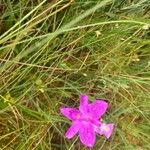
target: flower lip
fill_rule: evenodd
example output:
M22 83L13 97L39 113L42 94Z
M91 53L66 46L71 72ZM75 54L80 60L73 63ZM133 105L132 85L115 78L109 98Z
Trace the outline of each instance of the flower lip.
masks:
M76 117L76 119L84 122L90 123L96 126L99 126L100 125L100 121L94 118L89 115L81 114L77 114Z

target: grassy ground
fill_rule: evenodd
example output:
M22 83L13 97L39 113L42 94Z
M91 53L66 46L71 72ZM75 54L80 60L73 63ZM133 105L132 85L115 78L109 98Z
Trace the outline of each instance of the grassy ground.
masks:
M81 145L77 137L71 140L64 139L64 133L71 123L60 114L59 109L62 105L69 106L79 106L79 95L84 92L90 96L91 101L97 98L103 98L108 100L110 108L104 118L106 121L115 123L116 127L112 137L108 141L103 137L97 136L97 141L94 150L148 150L150 146L150 136L149 138L150 128L149 121L150 109L150 30L149 26L150 20L150 0L42 0L0 0L0 65L0 150L83 150L88 149Z

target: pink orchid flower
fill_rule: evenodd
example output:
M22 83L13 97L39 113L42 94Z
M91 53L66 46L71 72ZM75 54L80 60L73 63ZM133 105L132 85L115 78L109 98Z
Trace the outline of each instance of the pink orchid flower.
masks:
M95 143L96 137L96 133L102 135L103 135L107 138L109 138L111 136L114 126L114 124L110 123L111 124L106 124L101 122L100 119L105 112L106 112L108 105L108 103L102 100L95 100L93 103L89 104L88 103L88 96L86 95L81 95L80 98L80 104L79 109L73 108L64 107L60 109L61 113L73 122L71 126L67 131L65 135L66 138L70 139L75 135L78 133L79 133L79 137L82 143L87 146L89 147L93 147Z

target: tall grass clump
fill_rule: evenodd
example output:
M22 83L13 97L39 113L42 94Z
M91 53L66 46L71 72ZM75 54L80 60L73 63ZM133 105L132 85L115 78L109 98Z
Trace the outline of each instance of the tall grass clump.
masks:
M71 123L60 114L59 109L62 105L73 107L79 105L79 94L84 93L89 95L91 100L97 98L107 99L110 107L104 118L107 121L115 123L115 129L111 138L107 141L104 137L98 136L94 150L148 150L150 146L150 139L149 135L150 127L150 38L150 0L35 0L1 0L0 3L0 97L0 150L83 150L88 149L79 142L78 137L68 140L64 137L64 133Z

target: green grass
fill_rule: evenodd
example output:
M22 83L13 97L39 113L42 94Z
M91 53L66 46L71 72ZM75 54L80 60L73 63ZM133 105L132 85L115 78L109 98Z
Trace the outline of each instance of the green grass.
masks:
M1 0L0 3L0 69L0 150L83 150L87 149L80 142L77 136L71 140L65 139L64 134L71 122L62 116L58 110L62 105L74 107L79 105L79 94L84 93L89 95L91 101L97 98L103 98L108 100L109 104L109 108L107 114L102 118L109 122L114 122L116 126L112 137L108 140L101 136L97 136L97 141L94 150L148 150L150 146L150 139L149 135L150 131L150 42L150 0L144 0L73 0L39 0L35 1L25 0Z

